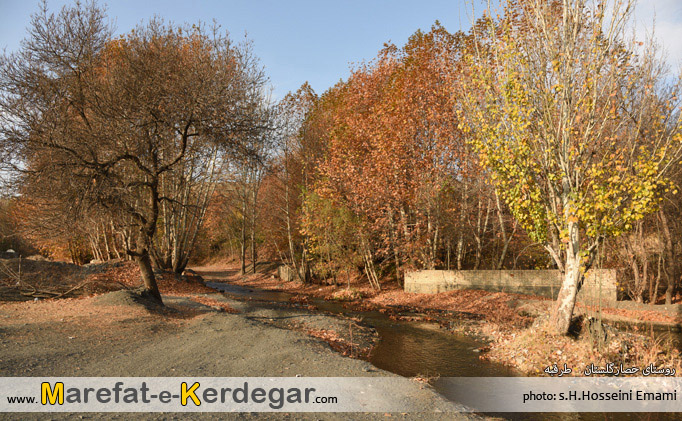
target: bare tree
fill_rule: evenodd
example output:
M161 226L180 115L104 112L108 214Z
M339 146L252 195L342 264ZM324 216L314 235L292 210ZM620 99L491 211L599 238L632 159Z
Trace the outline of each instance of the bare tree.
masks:
M102 213L120 226L126 226L133 235L126 243L126 252L138 262L146 290L157 299L161 299L151 265L150 251L157 229L161 206L165 203L180 203L176 197L166 195L162 185L164 178L189 166L188 155L200 141L216 144L225 150L237 149L240 138L235 134L251 130L254 125L250 111L254 107L242 93L251 92L262 76L245 46L237 46L215 30L208 33L201 25L182 29L154 20L124 37L111 39L112 30L103 11L95 3L65 7L57 14L49 13L44 3L41 11L33 16L29 33L18 53L2 57L0 64L0 133L4 145L13 155L14 168L23 171L25 183L49 185L54 193L75 214Z

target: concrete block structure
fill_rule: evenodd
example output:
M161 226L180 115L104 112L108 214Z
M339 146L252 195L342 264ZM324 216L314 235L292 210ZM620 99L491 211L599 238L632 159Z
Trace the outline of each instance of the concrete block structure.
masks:
M278 268L278 276L281 280L285 282L289 282L295 280L295 273L294 269L287 265L280 265Z
M406 292L421 293L436 293L460 289L478 289L490 291L515 293L541 296L556 299L563 279L559 270L466 270L458 271L436 270L422 270L405 273L404 289ZM588 271L581 289L578 294L578 301L592 305L603 304L617 301L617 271L613 269L593 269Z

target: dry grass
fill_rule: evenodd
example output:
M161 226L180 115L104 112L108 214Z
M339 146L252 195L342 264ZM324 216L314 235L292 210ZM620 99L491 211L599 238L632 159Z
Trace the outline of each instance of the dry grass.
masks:
M420 311L437 310L452 311L480 316L489 322L509 324L515 326L525 326L530 322L530 318L518 314L515 309L515 302L520 299L529 299L527 295L500 293L477 290L460 290L434 294L421 294L407 293L401 290L384 291L370 299L370 302L379 306L391 306L408 307Z
M46 298L58 296L66 296L73 297L89 295L117 290L125 287L114 279L102 283L97 276L106 270L106 266L94 267L84 267L66 263L25 259L8 259L0 261L0 284L6 287L6 294L13 293L20 298L23 294L24 299L32 299L33 297ZM0 297L0 300L7 299L12 297Z
M577 338L553 333L547 323L525 329L504 332L498 331L489 353L482 355L482 358L512 366L530 375L544 376L543 368L555 364L562 368L564 364L573 369L572 376L583 376L585 368L589 365L604 366L611 363L625 367L637 367L641 369L652 363L659 367L675 368L678 374L682 374L682 363L680 359L680 353L669 341L657 340L644 336L608 329L608 341L602 347L598 346L585 327ZM635 376L642 375L636 372Z
M602 308L601 311L606 314L609 314L637 320L647 322L676 323L682 323L682 315L673 315L651 310L633 310L609 308ZM600 310L593 306L588 306L577 304L578 307L596 313Z
M36 301L0 302L0 312L5 316L1 322L6 325L29 323L66 323L77 326L84 332L117 332L130 321L139 322L158 322L176 324L206 314L209 309L205 311L181 305L170 305L151 311L141 306L126 306L126 311L121 311L120 305L112 304L104 305L89 296L125 289L135 289L142 285L138 266L133 262L125 262L110 266L98 271L91 268L48 262L36 262L25 266L30 272L24 272L34 283L42 288L67 289L79 283L87 282L88 287L77 290L77 296L73 298L45 299ZM156 276L162 295L193 297L197 293L216 293L213 289L206 287L196 279L190 277L187 281L179 281L171 274ZM235 312L227 304L203 297L196 297L195 301L210 307L217 306L228 312Z
M139 268L137 264L133 262L124 262L119 265L111 268L100 274L94 275L90 278L101 284L120 285L127 288L139 288L142 284ZM171 273L163 273L156 276L157 284L162 295L178 295L208 293L213 293L216 291L205 286L194 277L187 277L186 281L176 279L175 275Z
M80 266L59 262L12 259L0 262L0 284L5 287L4 292L13 296L4 297L0 296L0 301L9 300L23 293L25 299L31 299L35 296L42 298L50 298L63 294L67 298L80 297L120 290L140 287L142 283L139 268L136 263L130 261L90 266ZM205 286L195 277L186 277L186 280L177 280L173 274L165 273L157 276L157 281L161 294L168 295L209 293L216 292Z

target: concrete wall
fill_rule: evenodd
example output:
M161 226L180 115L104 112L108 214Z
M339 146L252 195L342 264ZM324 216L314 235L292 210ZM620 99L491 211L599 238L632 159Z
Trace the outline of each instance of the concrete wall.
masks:
M406 273L404 286L405 292L424 293L435 293L449 291L457 289L479 289L500 292L507 292L543 296L556 299L563 278L558 270L474 270L456 271L434 270L424 270ZM595 304L616 301L617 297L616 270L610 269L593 269L588 272L584 283L578 295L578 300L587 304Z
M278 268L278 276L282 281L287 282L294 281L296 278L295 274L295 270L291 267L287 265L280 265Z

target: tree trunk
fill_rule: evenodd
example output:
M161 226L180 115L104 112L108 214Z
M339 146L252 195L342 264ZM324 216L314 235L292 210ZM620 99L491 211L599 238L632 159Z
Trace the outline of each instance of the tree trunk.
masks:
M558 295L556 304L552 318L552 321L557 333L564 334L568 333L574 309L581 276L579 258L578 254L569 252L566 257L565 266L564 279Z
M400 275L401 268L400 261L400 257L398 247L398 233L396 229L396 224L394 220L394 213L393 208L389 208L389 220L390 238L391 246L393 251L395 268L395 272L396 280L400 286L403 286Z
M290 261L296 277L300 282L304 282L297 264L294 245L291 227L291 224L289 212L287 211L286 217L287 227L287 234L288 238L289 252L291 260Z
M149 254L146 250L144 250L134 257L136 262L138 263L144 284L145 290L149 293L162 304L163 303L153 271Z
M459 235L457 243L456 254L457 270L462 270L462 263L464 251L464 233L463 229L465 218L465 214L467 210L467 184L464 184L462 196L462 203L460 208L459 221Z
M139 231L136 245L136 249L133 256L139 265L145 288L162 306L163 303L153 271L150 256L150 247L156 230L159 211L158 207L159 201L158 184L155 182L151 184L149 201L150 213L144 224Z
M666 276L667 285L665 293L665 305L672 305L672 298L675 286L679 277L679 264L677 259L675 259L675 252L672 240L670 229L664 210L660 210L659 215L661 220L663 232L665 240L665 252L666 256L665 261L667 263L668 269L664 268L664 272Z
M497 271L502 269L511 240L513 238L514 232L508 237L507 234L502 212L502 208L497 190L494 191L498 216L503 243L503 247L499 258L496 267Z
M659 254L657 264L657 273L656 277L655 284L650 290L649 301L650 304L656 304L658 297L658 293L662 274L663 258L662 254Z
M255 236L255 229L252 228L251 235L251 249L252 267L252 271L255 275L256 272L257 262L257 254Z
M245 260L246 256L246 235L247 213L247 198L243 197L242 221L241 234L241 252L240 256L241 268L241 273L243 276L246 272L246 264Z
M365 272L368 278L370 285L374 290L378 291L381 289L379 281L374 264L373 258L370 247L367 241L361 235L361 245L365 268Z
M639 270L638 262L637 258L633 254L631 265L633 272L634 283L635 285L632 291L636 297L634 297L636 302L640 302L640 298L639 289L641 284Z
M569 331L577 296L578 291L582 275L581 270L580 257L579 228L577 223L569 222L568 227L569 240L566 255L564 269L564 279L558 295L556 305L552 315L552 322L557 333L566 335Z
M106 231L106 227L103 222L102 224L103 240L104 242L106 254L106 260L108 261L110 260L112 255L111 250L109 246L107 230Z
M304 236L303 245L301 257L301 262L300 266L301 276L303 283L307 283L311 280L309 276L308 264L307 259L307 240Z
M644 303L645 290L646 284L648 277L648 259L645 254L642 259L642 273L641 277L636 278L636 297L635 301L638 303Z
M672 303L672 299L674 288L674 284L669 278L665 293L665 304L667 305L671 305Z
M116 239L117 235L117 233L115 229L113 221L112 222L111 220L110 225L112 236L112 247L113 249L117 259L122 259L121 253L120 253L118 248Z
M246 269L245 271L246 265L245 259L246 255L246 250L245 235L243 235L242 238L241 246L240 259L240 274L243 275L246 273Z
M476 242L474 270L478 270L480 265L481 260L482 248L482 231L481 227L482 211L482 203L479 191L479 197L477 203L477 219L476 228L474 231L474 238Z
M294 271L295 275L299 282L303 282L298 266L296 259L295 247L292 232L292 227L290 211L289 190L288 183L285 187L285 201L286 211L285 209L286 222L287 236L289 249L290 261L292 267Z
M250 231L251 242L252 271L255 275L257 265L256 242L256 232L257 192L258 187L254 181L254 185L252 189L252 207L251 232Z

